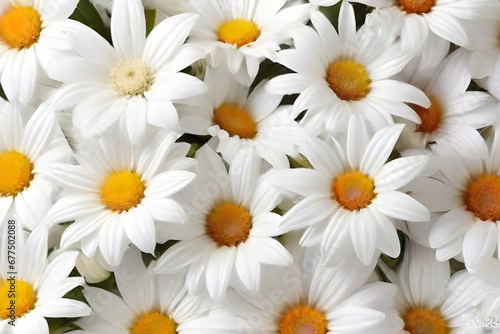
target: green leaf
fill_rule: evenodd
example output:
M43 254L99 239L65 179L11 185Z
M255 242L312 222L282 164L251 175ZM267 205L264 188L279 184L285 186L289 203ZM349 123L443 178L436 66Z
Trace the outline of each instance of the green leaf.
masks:
M94 30L111 43L111 37L110 30L107 28L105 26L102 19L97 10L92 3L88 0L80 0L75 10L69 18L80 22L86 25Z
M155 24L156 15L156 11L155 9L149 10L151 9L145 9L146 28L146 36L148 36L153 29Z
M6 96L2 86L0 84L0 97L6 101L9 102L9 101Z

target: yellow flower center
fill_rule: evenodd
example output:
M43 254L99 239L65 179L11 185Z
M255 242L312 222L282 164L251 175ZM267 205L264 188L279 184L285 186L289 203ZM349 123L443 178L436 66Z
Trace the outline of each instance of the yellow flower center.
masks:
M350 171L340 175L334 180L332 190L332 199L336 200L342 207L350 211L359 210L368 206L375 196L374 190L375 188L373 180L369 176L360 172Z
M35 308L35 304L37 300L36 293L31 284L20 280L7 280L3 281L0 281L0 319L4 320L8 319L12 316L20 317L28 313Z
M414 105L412 107L421 119L421 124L417 125L415 132L430 133L435 131L439 128L442 117L442 112L441 107L436 98L432 96L428 98L431 100L431 106L427 109L420 106Z
M120 94L124 96L131 96L142 95L149 90L154 80L153 76L142 59L132 58L134 59L123 59L112 69L111 74L115 90Z
M449 329L447 328L445 323L438 314L428 309L418 309L409 311L404 317L405 326L404 329L412 334L445 334L449 333Z
M177 324L171 319L160 314L160 313L155 312L146 315L142 318L134 328L130 330L130 334L177 334Z
M126 170L123 170L111 173L104 182L101 191L101 201L108 206L114 211L126 211L137 206L145 196L144 197L145 186L139 175L134 172Z
M0 196L6 197L7 196L15 196L29 186L30 182L33 178L32 169L33 171L33 166L27 156L16 151L0 152Z
M500 178L498 175L484 174L474 181L470 182L466 189L464 198L468 211L472 212L483 221L489 220L494 221L500 220Z
M235 105L222 104L219 108L214 111L214 123L218 125L222 129L228 132L231 137L237 135L241 138L250 139L254 137L257 133L257 124L252 117L246 110L242 109Z
M41 29L42 21L40 15L36 10L28 6L12 6L4 11L3 15L0 18L0 37L10 48L19 49L29 48L39 39L42 28Z
M225 246L235 246L242 242L246 241L249 235L252 224L250 213L244 208L231 202L224 202L216 207L206 216L207 229L207 233L220 247Z
M288 311L283 317L280 322L280 334L324 334L328 332L327 325L327 319L323 313L306 305L300 305Z
M326 80L330 87L340 99L348 101L355 101L360 100L365 97L369 93L371 80L364 66L358 62L346 60L337 60L328 66Z
M219 31L218 33L220 42L231 44L236 44L238 48L250 43L255 42L259 38L260 34L260 30L254 22L248 20L242 19L232 20L224 23L219 27Z
M396 5L400 7L402 11L404 11L408 14L419 14L419 15L430 12L435 3L435 0L396 0Z

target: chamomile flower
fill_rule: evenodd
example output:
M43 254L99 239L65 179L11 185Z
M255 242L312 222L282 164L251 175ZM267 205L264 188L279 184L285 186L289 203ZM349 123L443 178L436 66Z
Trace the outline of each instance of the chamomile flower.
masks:
M22 228L30 231L35 229L41 222L53 204L53 198L57 195L58 191L55 185L46 179L47 173L40 166L45 163L56 162L67 163L72 161L73 154L56 121L51 109L47 105L43 104L36 110L29 105L23 106L0 100L0 227L6 223L6 215L18 215Z
M300 94L294 104L295 116L307 109L302 122L307 126L318 131L326 130L332 132L344 131L352 114L359 114L375 131L393 122L391 115L400 116L418 123L418 116L405 102L416 104L427 108L431 103L422 91L410 85L390 78L401 70L412 56L402 52L399 44L395 42L396 35L394 28L397 22L391 20L386 24L366 24L357 32L353 7L348 3L343 1L339 16L339 35L325 16L319 12L312 12L311 20L316 30L310 27L304 27L294 34L294 48L278 52L276 61L297 72L278 76L270 80L268 84L270 91L279 94Z
M142 140L148 124L161 128L177 129L178 125L177 111L172 102L191 97L201 93L205 90L204 84L195 77L179 72L204 55L200 48L183 44L198 16L193 14L182 14L166 19L156 26L147 38L144 11L140 0L115 0L111 20L111 34L114 48L93 30L76 22L69 27L73 41L73 47L80 56L68 57L52 65L49 70L49 75L65 84L54 98L54 102L58 109L64 109L74 106L73 117L75 127L86 137L99 136L121 118L125 118L128 134L135 144Z
M197 103L191 102L190 106L179 106L181 128L186 132L204 135L210 134L218 139L216 151L222 153L223 158L230 162L235 157L240 149L249 145L254 147L258 155L277 168L289 168L289 163L286 155L297 155L297 145L306 138L305 130L301 128L291 115L289 107L278 108L282 96L270 94L264 87L265 82L258 85L251 93L249 88L237 82L228 70L226 64L221 64L218 68L208 68L205 77L205 82L208 88L206 93L198 99Z
M468 270L473 273L476 266L482 261L493 257L498 247L499 240L500 200L499 188L500 172L500 135L496 132L493 141L489 148L488 156L484 158L478 153L474 159L461 156L446 158L450 163L442 165L441 173L434 175L433 179L444 183L445 187L435 188L442 190L438 193L433 193L429 190L420 189L418 197L427 196L429 200L437 203L445 204L450 208L446 211L435 212L435 221L430 232L429 245L436 250L437 260L444 261L454 257L463 260Z
M195 333L190 327L195 326L197 322L207 317L209 308L213 305L205 297L189 295L184 284L184 275L156 275L152 273L153 261L147 268L144 264L139 251L135 247L125 254L122 264L114 270L119 293L121 297L111 292L99 288L85 287L83 292L93 311L92 316L78 320L78 325L84 330L72 332L79 333L106 334L110 333L117 334L174 334ZM215 328L223 325L212 322L211 327L205 327L203 332L215 334L219 332Z
M399 268L396 275L388 274L389 278L398 286L398 293L396 297L396 307L405 324L403 333L415 334L420 333L448 333L452 334L467 333L483 333L481 327L473 328L465 326L464 318L468 315L478 313L480 304L486 299L489 288L483 281L464 270L457 272L450 277L450 265L448 261L440 262L435 259L435 251L408 241L403 261Z
M379 282L365 284L375 265L366 266L360 263L352 252L332 268L323 267L320 263L318 248L300 248L296 250L290 249L294 256L295 264L285 268L271 268L263 274L262 289L255 295L229 293L223 305L241 318L241 333L321 334L332 333L346 334L351 333L361 334L365 333L396 334L402 329L403 325L394 308L394 296L397 288L392 284Z
M3 261L0 266L0 332L6 334L49 334L49 327L45 318L70 318L88 316L91 310L85 303L71 299L63 298L64 295L76 287L85 283L82 277L68 277L74 266L78 252L65 252L54 258L50 263L47 259L47 238L48 234L46 228L40 228L32 232L30 236L26 239L16 223L17 234L15 232L15 250L8 254L15 258L14 262L7 261L7 245L11 245L9 235L5 226L0 233L1 252ZM11 295L14 290L15 298Z
M370 138L364 123L354 116L349 123L347 138L347 149L343 149L333 138L329 144L317 139L310 139L308 144L301 148L301 152L308 160L314 169L301 168L279 171L272 175L272 182L278 187L292 192L304 198L283 215L282 227L288 230L301 229L307 227L300 242L304 246L320 244L325 264L342 256L344 250L354 248L358 258L367 265L378 255L380 251L392 257L397 257L400 252L400 246L393 219L424 221L429 220L429 212L424 206L408 195L397 190L419 175L426 163L428 157L424 155L400 158L386 162L403 127L401 124L391 125L381 129Z
M75 9L78 1L72 0L54 2L47 0L36 1L32 0L23 1L11 0L1 0L0 8L0 82L8 99L12 102L26 104L30 102L35 94L37 81L41 77L46 76L45 71L52 60L59 57L62 52L68 52L71 48L70 41L66 33L66 27L69 22L68 18Z
M177 225L183 223L186 218L184 211L172 196L187 185L194 178L194 174L186 170L192 166L195 160L185 157L189 149L189 145L173 143L178 138L176 134L163 132L158 135L147 145L139 147L132 145L122 126L120 132L112 132L94 142L84 142L78 149L77 159L81 165L61 164L48 164L44 169L51 173L49 178L66 190L55 204L44 221L48 224L52 224L75 221L62 233L61 248L67 248L76 243L88 257L93 258L97 247L104 259L111 266L117 266L129 244L135 244L142 252L153 253L157 242L164 242L171 238L177 239Z
M447 57L435 70L433 76L428 76L426 82L421 75L416 77L421 82L417 85L428 95L432 105L428 108L413 106L420 119L419 124L407 122L400 141L400 147L404 149L409 148L425 148L430 142L433 150L443 152L454 149L469 157L476 157L478 153L484 157L488 154L483 144L484 140L476 129L482 128L494 123L498 114L498 102L490 95L484 92L466 91L470 83L471 78L467 66L468 56L464 49L459 49Z
M205 284L210 296L217 301L223 298L229 285L243 291L259 291L261 264L284 266L292 263L292 257L280 243L272 238L284 233L278 226L282 217L271 211L277 206L279 199L278 193L259 177L261 160L251 147L241 150L239 155L233 160L228 173L221 159L209 146L206 145L196 152L199 168L198 177L182 194L185 199L181 202L186 209L189 222L184 225L187 237L168 249L158 261L155 272L162 273L175 273L187 267L186 284L191 292L202 291Z
M284 7L286 1L274 0L259 0L255 1L249 0L232 1L216 0L209 1L201 0L191 0L190 2L201 16L200 20L193 30L191 41L202 46L208 52L207 59L212 66L217 66L222 62L227 62L229 69L238 81L247 86L251 84L257 74L260 62L266 58L273 60L275 52L280 49L280 44L290 44L292 32L305 24L308 17L307 4L297 4Z

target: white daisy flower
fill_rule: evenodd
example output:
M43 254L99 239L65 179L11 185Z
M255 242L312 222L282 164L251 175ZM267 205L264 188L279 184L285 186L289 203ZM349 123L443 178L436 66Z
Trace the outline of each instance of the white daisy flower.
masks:
M134 248L126 253L120 266L115 268L115 275L120 297L113 293L99 288L86 287L83 292L94 313L88 318L81 319L76 323L84 330L71 333L114 334L182 334L195 333L191 327L197 326L197 322L207 317L208 310L212 306L209 300L201 296L192 296L188 294L184 282L184 275L155 275L152 271L153 261L147 268L143 262L140 252ZM212 321L211 326L206 326L202 332L215 334L219 332L215 328L222 325Z
M61 53L71 49L70 41L66 34L66 27L69 22L68 18L75 9L78 2L77 0L68 0L55 2L47 0L27 0L23 1L11 0L1 0L0 8L0 82L8 99L12 102L29 103L35 94L37 80L46 75L44 71L52 60L59 57Z
M188 268L186 284L192 293L205 284L210 296L217 301L222 299L229 285L243 291L258 291L259 287L261 264L284 266L292 262L291 256L281 244L272 238L284 233L278 226L282 216L270 211L277 206L279 198L277 192L259 177L261 160L250 147L241 150L240 155L233 160L228 173L222 160L209 146L206 145L196 152L199 168L198 177L183 194L185 199L182 203L186 208L189 223L185 224L187 236L183 240L169 248L158 261L155 271L159 273L175 273L184 268Z
M325 263L342 256L344 250L354 248L358 257L363 263L370 264L380 251L392 257L397 257L400 252L400 245L393 219L424 221L429 220L429 212L423 205L398 189L413 180L421 172L429 157L423 155L401 158L386 162L404 125L398 124L388 126L380 130L370 139L364 122L354 116L349 123L347 135L347 150L342 149L334 139L328 144L318 139L310 139L308 144L301 149L301 153L306 157L314 169L301 168L278 171L271 176L275 186L305 197L283 215L282 227L288 230L307 228L300 242L304 246L320 244Z
M289 168L289 162L286 155L297 155L297 145L306 139L306 132L294 120L288 107L278 108L282 97L268 92L264 87L265 81L258 85L251 93L249 88L237 82L224 63L218 67L208 69L205 76L205 82L208 88L207 92L198 99L197 103L192 102L190 106L183 106L179 107L181 128L186 132L202 135L208 134L218 138L217 150L227 161L231 161L243 147L250 145L254 147L258 155L277 168Z
M473 273L476 267L481 261L491 258L499 248L500 193L498 189L500 189L500 135L496 132L493 142L490 146L488 155L485 159L478 153L475 159L464 157L447 157L448 164L443 164L441 174L437 174L432 177L444 184L437 192L422 189L413 192L419 197L427 196L429 202L448 206L448 211L437 211L430 209L436 213L429 240L430 247L437 249L436 255L438 260L444 261L454 257L464 262L468 270Z
M4 224L6 215L15 215L19 217L22 228L30 231L35 229L41 222L53 204L53 199L58 192L54 184L46 179L47 173L40 166L45 163L54 162L67 163L73 161L73 154L56 121L52 111L47 105L43 104L35 111L33 107L29 105L22 106L18 104L11 104L0 99L0 227Z
M431 101L431 106L427 108L413 106L420 119L420 124L413 124L409 122L404 122L407 124L400 139L400 145L401 149L412 148L424 148L431 143L433 151L445 152L451 148L459 151L464 155L471 157L476 157L478 153L483 157L488 156L483 143L483 139L477 129L493 124L496 119L499 108L498 102L488 93L473 91L466 91L470 83L471 78L467 68L467 62L468 56L464 49L459 49L447 57L435 70L432 76L428 76L425 83L421 75L415 75L420 84L413 83L410 78L410 83L414 84L425 92Z
M354 257L346 256L331 269L319 265L319 250L298 247L298 251L293 251L295 262L292 266L285 268L270 268L264 275L260 292L255 295L239 295L231 293L224 302L224 307L241 317L240 333L320 334L333 333L345 334L350 333L361 334L365 333L396 334L402 329L403 325L394 308L394 296L397 288L391 284L379 282L365 284L375 265L365 266Z
M15 235L15 274L9 264L7 254L7 246L9 239L6 227L2 228L0 244L2 248L0 252L3 260L0 266L0 332L6 334L49 334L49 328L45 318L70 318L88 316L91 310L85 303L62 297L67 293L84 282L82 277L68 277L74 266L78 252L65 252L57 256L49 263L47 259L47 238L48 234L46 228L40 228L32 232L26 241L20 226L16 224L17 233ZM15 298L12 297L12 291L15 291Z
M48 164L44 169L51 174L49 178L66 190L48 214L45 223L52 224L75 221L62 233L61 248L66 248L78 242L85 255L92 258L97 247L107 263L113 266L118 265L128 245L132 243L145 253L153 253L157 242L164 242L170 238L177 239L177 225L184 222L186 218L184 211L172 196L191 182L195 175L185 169L189 168L197 161L185 157L190 145L174 143L178 135L164 132L159 134L145 147L132 146L123 129L119 134L111 133L94 142L86 142L81 145L77 157L81 165L59 164Z
M390 280L398 286L398 293L396 299L396 307L405 324L403 333L409 334L426 333L448 333L452 334L467 333L483 333L483 329L467 327L464 320L465 316L478 313L480 305L485 299L490 289L485 283L478 278L469 274L465 271L459 271L450 277L450 265L448 261L440 262L435 259L435 251L409 241L406 244L405 256L397 271L397 275L386 270Z
M84 137L99 136L120 118L124 117L130 138L137 143L143 138L147 123L160 128L178 129L177 111L172 102L191 97L202 93L205 89L205 85L195 77L179 72L203 56L202 48L183 44L198 16L193 14L178 15L165 20L155 27L146 39L146 31L144 9L140 0L115 0L111 22L111 32L114 48L93 30L76 22L71 27L73 47L80 56L66 58L51 65L49 75L65 84L54 98L58 109L65 109L75 105L73 110L74 124Z
M190 2L201 16L200 20L193 30L191 41L200 45L208 51L207 59L212 66L218 66L222 61L226 62L231 72L239 82L247 86L251 84L257 74L260 62L266 58L273 60L275 52L280 49L280 44L290 44L292 32L305 24L308 17L308 4L297 4L284 7L286 1L274 0L242 0L234 1L214 0L210 1L202 0L191 0Z
M395 74L402 70L412 56L401 52L399 44L394 42L396 36L394 19L383 25L375 23L365 25L357 32L354 11L349 3L343 1L339 16L339 35L325 16L319 12L311 13L311 20L316 30L306 26L294 34L294 49L282 50L277 54L276 61L297 72L278 76L269 81L268 86L271 92L284 95L298 93L300 94L294 104L295 116L307 109L303 122L307 127L334 132L344 131L352 114L360 114L375 131L393 122L391 115L400 116L418 123L419 119L416 113L405 102L416 104L423 107L429 107L431 101L417 88L405 83L390 79Z

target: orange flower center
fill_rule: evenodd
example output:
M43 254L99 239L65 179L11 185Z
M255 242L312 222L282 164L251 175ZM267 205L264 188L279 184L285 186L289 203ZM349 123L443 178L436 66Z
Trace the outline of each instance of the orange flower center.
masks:
M344 208L351 211L358 210L367 207L375 196L374 190L375 188L373 180L369 176L360 172L350 171L340 175L334 180L332 190L333 193L331 197L335 200Z
M248 20L242 19L236 20L231 20L224 23L219 27L219 31L218 33L220 42L231 44L233 45L236 44L238 48L250 43L255 42L259 37L261 32L257 25L253 22Z
M421 14L428 13L430 12L435 3L435 0L396 0L396 5L400 7L402 11L404 11L408 14L413 14L413 13L421 15Z
M118 212L126 211L137 206L141 202L144 197L145 186L139 175L134 172L126 170L123 170L111 173L106 180L105 180L101 189L101 198L102 202L114 211L120 211Z
M465 202L468 211L472 212L483 221L491 220L494 221L500 220L500 178L498 175L484 174L468 185L465 192Z
M240 243L246 241L249 235L252 224L250 213L244 208L231 202L224 202L214 208L206 218L207 226L207 233L220 247L225 246L236 246Z
M449 329L447 328L445 323L439 315L428 309L418 309L409 311L404 317L405 326L404 329L412 334L445 334L449 333Z
M160 313L155 312L146 315L140 320L134 328L130 330L130 334L177 334L177 324L171 319L160 314Z
M42 28L41 29L42 21L40 15L36 10L28 6L20 6L16 5L6 9L0 19L0 37L10 48L17 49L22 49L29 48L39 39Z
M35 308L35 304L37 300L36 293L31 284L24 281L18 280L13 281L7 280L0 283L0 319L4 320L9 319L11 315L15 315L18 318L28 313Z
M417 125L415 132L430 133L435 131L439 128L442 117L442 111L440 105L435 97L432 96L428 98L431 100L431 106L427 109L420 106L414 105L413 108L420 118L421 120L421 124Z
M326 80L330 87L340 99L348 101L356 101L366 97L370 90L370 85L371 81L365 68L362 64L353 61L341 60L337 60L328 66Z
M328 332L327 325L327 319L323 313L306 305L300 305L289 310L283 317L280 322L280 334L324 334Z
M33 166L27 156L16 151L0 152L0 196L4 197L9 196L15 196L26 188L28 188L33 177L32 170L33 172Z
M218 125L222 129L228 132L230 136L234 136L238 135L240 138L251 139L257 134L257 124L246 110L242 109L235 105L227 104L222 104L218 109L214 111L214 123Z

